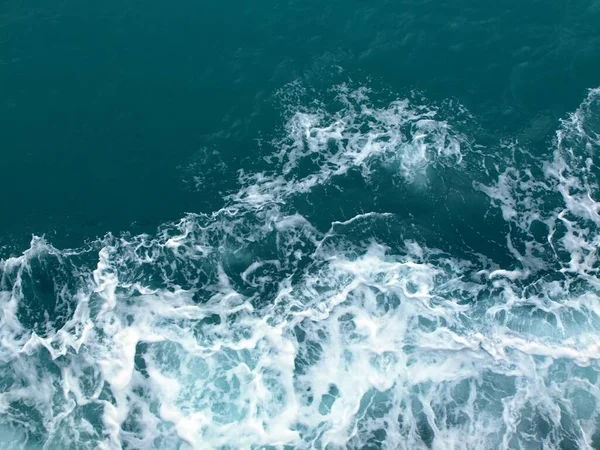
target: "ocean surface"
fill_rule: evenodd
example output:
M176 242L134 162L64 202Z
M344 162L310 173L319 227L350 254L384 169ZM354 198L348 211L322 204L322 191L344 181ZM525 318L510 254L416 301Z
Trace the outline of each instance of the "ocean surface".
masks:
M131 0L3 0L0 9L0 450L280 449L455 449L600 450L600 0L455 0L222 2Z

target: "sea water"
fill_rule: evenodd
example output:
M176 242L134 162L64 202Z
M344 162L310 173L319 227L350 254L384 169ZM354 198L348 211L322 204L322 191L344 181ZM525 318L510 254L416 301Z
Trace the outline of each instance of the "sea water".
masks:
M111 222L105 233L81 233L71 236L39 223L29 245L19 249L19 232L6 230L4 256L0 261L0 448L33 449L600 449L600 284L598 280L600 233L600 90L588 85L570 111L533 117L526 126L490 126L487 114L447 89L442 97L426 79L420 89L403 89L339 64L342 52L325 73L312 69L288 80L262 80L273 89L266 97L270 110L256 131L250 125L238 154L222 142L236 137L210 140L174 168L199 207L143 229ZM388 43L400 37L378 36ZM155 200L165 214L172 210ZM158 188L148 179L150 193ZM358 61L349 55L346 66Z

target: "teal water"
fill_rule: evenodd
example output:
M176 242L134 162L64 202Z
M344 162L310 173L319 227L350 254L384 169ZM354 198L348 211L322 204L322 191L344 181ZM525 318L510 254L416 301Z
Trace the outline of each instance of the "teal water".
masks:
M57 449L600 449L600 285L598 281L600 108L600 4L596 1L454 1L231 3L73 2L8 1L0 5L0 121L2 182L0 240L0 448Z

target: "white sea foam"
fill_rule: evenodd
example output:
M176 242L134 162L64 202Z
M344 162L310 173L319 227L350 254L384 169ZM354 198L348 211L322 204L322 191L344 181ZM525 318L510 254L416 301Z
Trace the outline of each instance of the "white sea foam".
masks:
M466 141L429 109L398 100L380 108L371 104L365 90L339 89L340 111L330 113L319 107L292 115L268 172L241 176L242 187L223 209L210 215L189 215L176 223L163 225L155 236L110 236L77 251L59 251L37 237L23 255L0 262L0 387L0 440L16 448L188 449L329 448L375 449L594 448L598 446L600 387L598 378L600 307L595 278L597 207L591 167L577 151L593 151L597 136L588 121L599 92L593 91L578 111L561 125L551 162L533 158L537 168L499 168L495 185L469 174L510 225L507 246L517 267L502 267L483 255L456 256L413 237L405 239L393 213L364 212L335 221L324 232L292 208L288 202L355 170L375 183L378 172L393 170L406 184L436 165L460 167L469 156ZM388 242L374 232L363 239L361 232L382 229L398 237L399 245ZM545 224L548 234L541 244L532 230L535 221ZM57 306L43 317L33 314L46 300ZM53 280L51 293L36 286L45 276ZM52 326L31 322L39 316Z
M259 206L272 202L283 202L289 195L305 193L353 170L359 170L366 179L373 165L384 164L410 182L422 178L427 167L439 161L455 164L461 163L467 142L443 120L437 120L436 109L411 104L406 100L393 101L383 107L374 106L368 97L369 91L365 88L354 90L342 84L334 89L340 109L332 113L328 112L325 106L317 104L307 111L302 110L293 112L285 125L285 138L275 140L274 144L279 150L269 157L275 168L274 175L263 173L242 175L241 183L244 187L232 197L238 202ZM307 166L314 166L314 170L307 170Z

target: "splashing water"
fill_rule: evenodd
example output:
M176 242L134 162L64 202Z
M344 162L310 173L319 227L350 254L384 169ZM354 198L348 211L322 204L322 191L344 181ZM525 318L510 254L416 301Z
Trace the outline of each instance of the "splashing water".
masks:
M38 237L22 255L0 261L0 439L2 446L27 449L276 449L392 449L599 448L599 409L600 309L598 271L599 216L597 155L600 148L600 90L592 90L579 109L561 122L550 156L536 155L517 143L499 143L497 149L474 145L464 109L451 104L432 109L410 99L377 105L367 89L335 88L336 106L333 111L314 101L310 109L288 104L283 137L274 140L265 171L240 174L240 191L227 196L225 208L208 215L188 215L178 222L163 224L154 235L110 235L75 250L60 250ZM476 251L470 236L459 229L453 237L450 225L479 214L490 229L488 251ZM417 221L424 208L436 208L436 220ZM456 192L461 187L460 198L474 209L458 207Z

